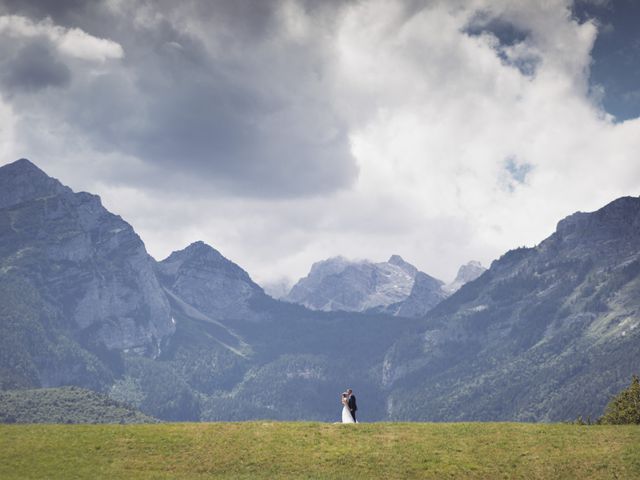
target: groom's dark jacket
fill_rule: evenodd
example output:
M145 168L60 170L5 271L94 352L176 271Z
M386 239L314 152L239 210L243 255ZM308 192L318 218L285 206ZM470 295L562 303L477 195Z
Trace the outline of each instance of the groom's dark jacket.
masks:
M348 406L351 411L357 411L356 397L352 394L349 398L348 402Z

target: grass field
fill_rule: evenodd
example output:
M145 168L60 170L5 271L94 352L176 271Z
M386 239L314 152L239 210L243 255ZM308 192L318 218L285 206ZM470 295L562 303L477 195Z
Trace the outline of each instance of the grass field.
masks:
M248 422L127 425L0 425L0 479L47 478L139 478L143 479L204 478L345 478L349 479L466 478L580 478L627 479L640 478L640 426L586 426L554 424L470 423L444 424L390 423L347 425L314 423Z

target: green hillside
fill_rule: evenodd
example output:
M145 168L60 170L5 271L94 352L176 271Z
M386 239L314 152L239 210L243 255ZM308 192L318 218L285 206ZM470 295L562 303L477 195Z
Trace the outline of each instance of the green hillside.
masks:
M393 346L385 358L385 380L390 392L387 398L388 420L451 421L566 421L580 416L600 417L608 400L625 386L640 364L640 249L640 198L623 197L592 213L576 213L559 222L556 232L535 247L512 250L493 262L489 270L430 311L425 318L421 333L411 332Z
M247 423L112 425L0 425L0 478L252 478L382 478L386 479L433 478L581 478L640 478L640 426L586 426L554 424L470 423L444 424L418 424L392 423L345 425L337 424L252 422Z
M50 388L26 390L20 390L0 392L0 422L5 423L142 423L157 422L154 418L147 416L127 405L95 392L77 387L63 387L59 388Z

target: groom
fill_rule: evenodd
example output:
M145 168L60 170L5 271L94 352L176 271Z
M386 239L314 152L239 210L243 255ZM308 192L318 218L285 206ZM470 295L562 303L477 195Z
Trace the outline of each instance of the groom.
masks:
M356 422L356 413L357 409L356 398L351 388L349 388L348 390L347 388L348 400L348 407L353 418L354 422Z

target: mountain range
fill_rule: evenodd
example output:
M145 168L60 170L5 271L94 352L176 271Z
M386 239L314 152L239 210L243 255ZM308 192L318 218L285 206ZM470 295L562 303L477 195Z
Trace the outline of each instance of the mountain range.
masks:
M129 223L105 210L97 196L70 190L24 159L0 168L0 368L0 385L3 390L74 385L104 392L155 417L170 420L275 418L330 419L340 413L337 395L350 383L369 398L368 411L372 418L381 418L385 407L381 390L372 379L372 366L381 362L387 347L415 322L378 315L365 315L347 312L326 313L271 299L243 270L211 247L199 241L159 262L150 257Z
M210 246L198 241L158 262L151 257L130 224L105 209L97 196L83 192L75 193L25 159L0 167L0 389L13 391L73 385L104 393L151 416L166 420L239 420L260 418L335 421L341 412L337 394L349 385L357 392L362 420L567 420L579 415L599 415L610 396L624 386L640 361L640 198L622 197L594 213L576 213L560 222L556 232L537 246L509 251L483 272L477 264L461 271L459 290L419 271L397 256L382 264L353 263L340 258L321 263L289 293L315 309L271 298L244 270ZM356 295L309 297L318 271L326 270ZM362 278L375 279L366 290L359 287Z
M473 261L461 266L454 282L447 285L443 282L421 271L398 255L392 255L388 261L376 263L365 260L353 261L340 257L330 258L313 264L308 275L298 281L282 299L286 301L299 304L314 310L331 311L339 311L376 312L409 317L420 317L467 282L473 280L482 274L485 270L478 261Z

